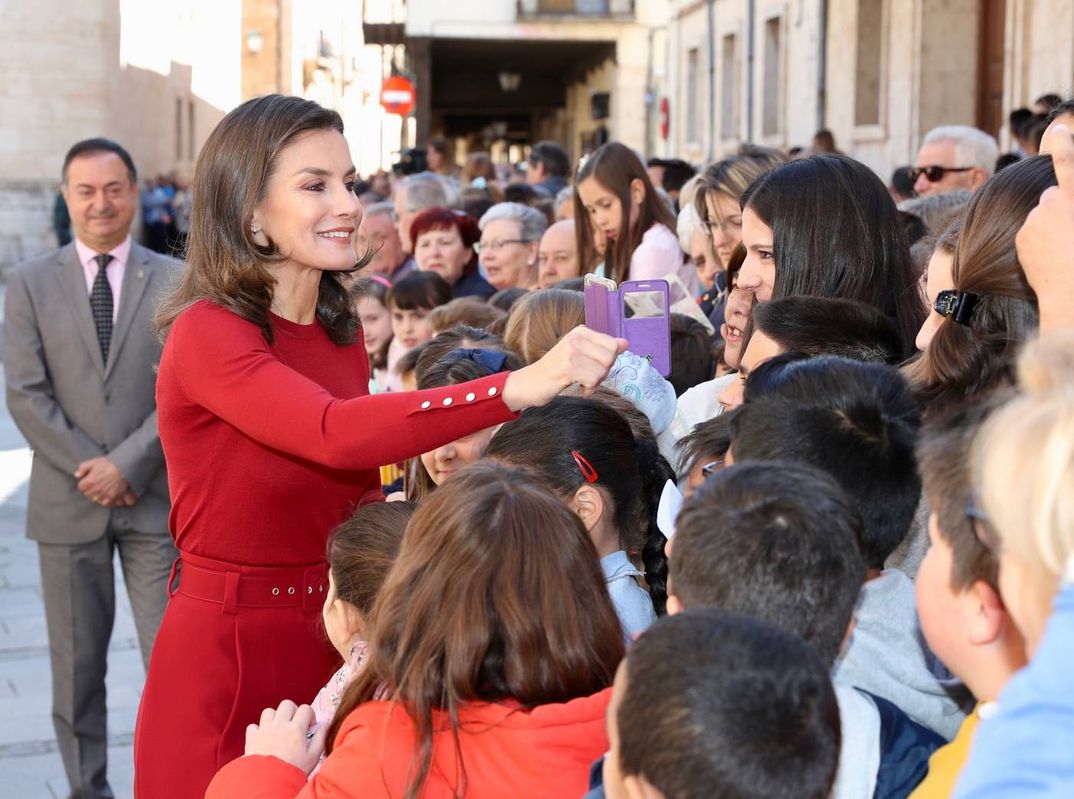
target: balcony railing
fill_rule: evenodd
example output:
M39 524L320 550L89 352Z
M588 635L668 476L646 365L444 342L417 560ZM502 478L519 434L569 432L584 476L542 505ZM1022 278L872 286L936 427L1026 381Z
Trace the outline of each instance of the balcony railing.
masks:
M634 0L517 0L517 14L519 19L538 19L552 17L563 17L598 19L614 19L619 20L634 19Z

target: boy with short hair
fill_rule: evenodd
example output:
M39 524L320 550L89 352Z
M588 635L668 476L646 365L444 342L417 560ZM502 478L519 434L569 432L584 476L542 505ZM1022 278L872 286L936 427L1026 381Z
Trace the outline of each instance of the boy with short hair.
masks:
M912 580L898 569L884 569L885 560L908 534L920 497L921 487L914 450L920 417L918 407L904 378L892 367L824 356L794 364L793 376L763 398L744 405L731 421L733 462L782 459L811 464L832 474L862 514L864 548L869 571L855 616L856 626L834 674L836 682L857 687L887 700L947 740L954 736L965 715L936 675L944 672L921 640Z
M983 421L1010 396L1005 392L999 396L979 400L926 422L916 451L930 511L928 526L931 545L919 571L916 589L922 629L931 648L950 670L966 684L979 703L961 726L953 741L931 756L927 777L910 799L938 799L952 796L958 775L966 761L979 718L987 717L1006 682L1026 664L1025 643L1009 616L999 592L998 579L998 556L981 542L975 530L970 458L972 442Z
M604 787L608 799L705 799L734 796L828 798L840 752L840 726L837 704L826 668L812 649L796 636L757 619L713 610L696 610L659 620L634 644L618 670L607 717L610 750L604 762Z
M675 614L685 608L716 607L756 616L804 637L831 669L851 628L854 609L865 578L866 564L860 545L862 524L855 506L832 477L816 467L790 462L757 462L732 466L707 480L681 510L670 546L668 613ZM849 686L836 686L844 735L839 771L833 796L839 799L905 796L925 774L928 755L943 742L938 735L913 722L890 703Z

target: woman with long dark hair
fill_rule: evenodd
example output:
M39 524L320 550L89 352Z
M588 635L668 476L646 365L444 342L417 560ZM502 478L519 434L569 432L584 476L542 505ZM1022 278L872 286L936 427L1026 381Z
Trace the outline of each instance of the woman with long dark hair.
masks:
M895 322L906 357L915 351L915 337L925 316L921 294L912 266L908 244L898 219L896 207L883 183L867 166L845 156L828 154L782 164L757 180L742 197L742 241L748 252L737 282L741 289L753 292L758 302L793 295L839 298L862 301L881 310Z
M158 312L158 325L166 339L157 382L159 433L170 472L171 531L180 552L178 578L154 647L135 737L136 794L147 799L201 797L215 770L242 752L246 726L283 698L313 696L339 663L325 642L319 614L326 587L325 542L330 530L361 504L382 500L378 469L512 417L524 407L544 404L573 382L593 387L604 378L622 343L579 328L543 360L519 371L431 391L368 396L369 365L357 316L340 278L369 260L356 255L361 209L354 191L355 175L339 114L299 98L271 95L246 102L228 114L207 139L196 166L186 273Z

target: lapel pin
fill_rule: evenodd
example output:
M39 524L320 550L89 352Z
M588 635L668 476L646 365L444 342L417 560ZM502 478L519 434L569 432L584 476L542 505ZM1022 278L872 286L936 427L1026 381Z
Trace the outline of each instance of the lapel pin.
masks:
M138 270L137 275L138 278L141 279L144 277L144 271L142 270Z

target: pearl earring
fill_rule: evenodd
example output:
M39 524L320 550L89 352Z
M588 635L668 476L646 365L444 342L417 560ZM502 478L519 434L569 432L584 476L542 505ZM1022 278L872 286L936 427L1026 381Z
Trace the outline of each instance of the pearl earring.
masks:
M256 235L257 234L261 232L261 227L260 227L256 225L252 225L251 228L251 232Z

